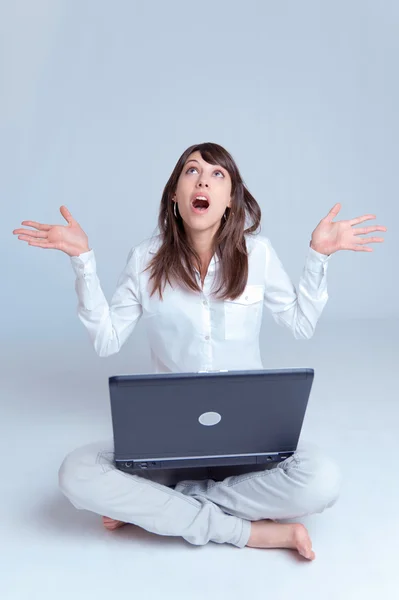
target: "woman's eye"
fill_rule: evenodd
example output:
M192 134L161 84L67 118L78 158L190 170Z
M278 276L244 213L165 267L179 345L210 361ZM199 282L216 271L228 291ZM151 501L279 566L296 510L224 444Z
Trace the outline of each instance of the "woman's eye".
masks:
M186 172L187 173L188 173L194 169L197 170L197 167L189 167ZM216 170L218 171L214 171L214 173L220 173L222 177L224 177L224 173L223 175L222 171Z

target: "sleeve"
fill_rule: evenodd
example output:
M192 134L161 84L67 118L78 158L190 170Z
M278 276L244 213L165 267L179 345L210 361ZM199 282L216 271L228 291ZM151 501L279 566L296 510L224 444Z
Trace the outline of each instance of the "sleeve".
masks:
M288 327L296 339L310 339L314 333L317 322L328 300L327 283L327 273L328 261L332 256L318 253L309 246L304 268L299 283L297 291L285 270L272 245L267 238L267 245L264 304L271 312L274 319L278 324Z
M137 254L134 248L129 253L125 267L118 280L116 290L109 305L101 288L99 279L97 275L94 251L92 250L75 257L71 257L72 266L76 276L75 287L78 299L77 313L79 318L87 329L95 350L99 356L104 357L117 353L129 337L142 314L138 282Z

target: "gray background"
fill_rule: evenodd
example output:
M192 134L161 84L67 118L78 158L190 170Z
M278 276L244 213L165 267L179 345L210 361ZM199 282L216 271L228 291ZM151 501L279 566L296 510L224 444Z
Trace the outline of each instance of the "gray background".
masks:
M0 432L4 485L1 498L4 532L2 538L3 598L49 597L100 598L137 592L141 598L169 597L212 598L253 596L324 598L394 597L397 584L396 547L389 544L399 534L396 450L398 433L397 380L399 326L396 230L398 220L397 177L399 133L398 101L399 7L396 1L274 2L238 2L20 0L0 3L1 245L2 266L1 323L1 411ZM111 436L107 375L148 369L148 348L140 324L119 355L98 359L77 316L73 272L66 254L27 246L11 234L23 219L62 224L59 206L65 203L87 233L96 254L102 289L110 299L130 248L154 232L162 189L183 149L202 140L223 144L235 157L246 183L263 210L262 232L269 237L293 282L298 284L313 229L338 200L343 205L338 220L376 213L375 223L388 226L384 244L374 244L374 253L339 252L329 260L328 287L330 298L312 340L297 341L265 314L261 343L265 367L314 366L316 376L303 434L320 445L340 463L346 479L340 502L328 514L303 520L310 530L318 559L306 566L285 551L236 550L230 547L192 548L180 540L159 538L129 527L112 534L102 529L98 515L73 509L57 489L57 470L65 454L77 446ZM132 585L131 573L141 573ZM24 564L24 581L18 576Z
M62 224L59 206L65 203L87 233L98 260L99 273L105 293L112 293L130 247L153 233L162 190L181 152L192 143L212 140L225 146L234 156L248 186L263 209L262 232L270 238L293 281L298 281L312 231L337 201L343 204L339 220L370 213L378 216L371 222L388 226L384 245L375 245L374 253L340 252L330 260L329 287L331 301L326 308L323 319L398 317L396 262L394 238L399 211L396 192L399 136L398 30L399 6L393 2L198 2L133 2L19 1L3 5L1 23L2 51L1 113L4 215L2 221L1 252L9 257L2 272L10 292L4 300L7 315L2 330L14 335L18 332L38 333L44 320L52 337L81 334L74 312L73 276L66 255L31 247L12 238L11 231L26 219ZM27 306L25 290L29 289L29 319L19 318Z

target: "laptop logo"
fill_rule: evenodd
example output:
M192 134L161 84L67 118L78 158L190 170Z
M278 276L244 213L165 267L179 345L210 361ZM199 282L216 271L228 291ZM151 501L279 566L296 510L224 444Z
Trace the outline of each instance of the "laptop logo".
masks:
M218 424L221 420L221 416L219 413L215 412L206 412L201 415L198 420L202 425L207 426L212 426Z

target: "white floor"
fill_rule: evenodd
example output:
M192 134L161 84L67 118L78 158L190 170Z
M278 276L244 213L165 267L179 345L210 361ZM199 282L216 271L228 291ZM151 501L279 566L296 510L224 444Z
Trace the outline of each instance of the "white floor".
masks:
M140 600L166 598L197 600L252 598L340 600L394 599L399 594L399 463L396 450L399 439L399 321L374 321L328 322L322 319L312 340L296 341L288 331L269 322L262 341L265 368L312 366L316 372L302 437L322 445L340 464L344 474L344 486L338 503L325 513L302 520L311 533L317 558L312 564L299 559L293 551L241 549L213 544L197 548L177 538L160 538L130 525L112 533L103 529L98 515L73 508L57 488L57 471L64 456L75 447L94 440L112 436L107 387L108 375L145 370L147 356L134 338L120 354L104 360L96 356L83 332L72 332L70 339L55 343L49 339L21 340L2 354L1 365L2 373L0 439L3 461L1 500L1 555L0 596L3 600L135 598Z

